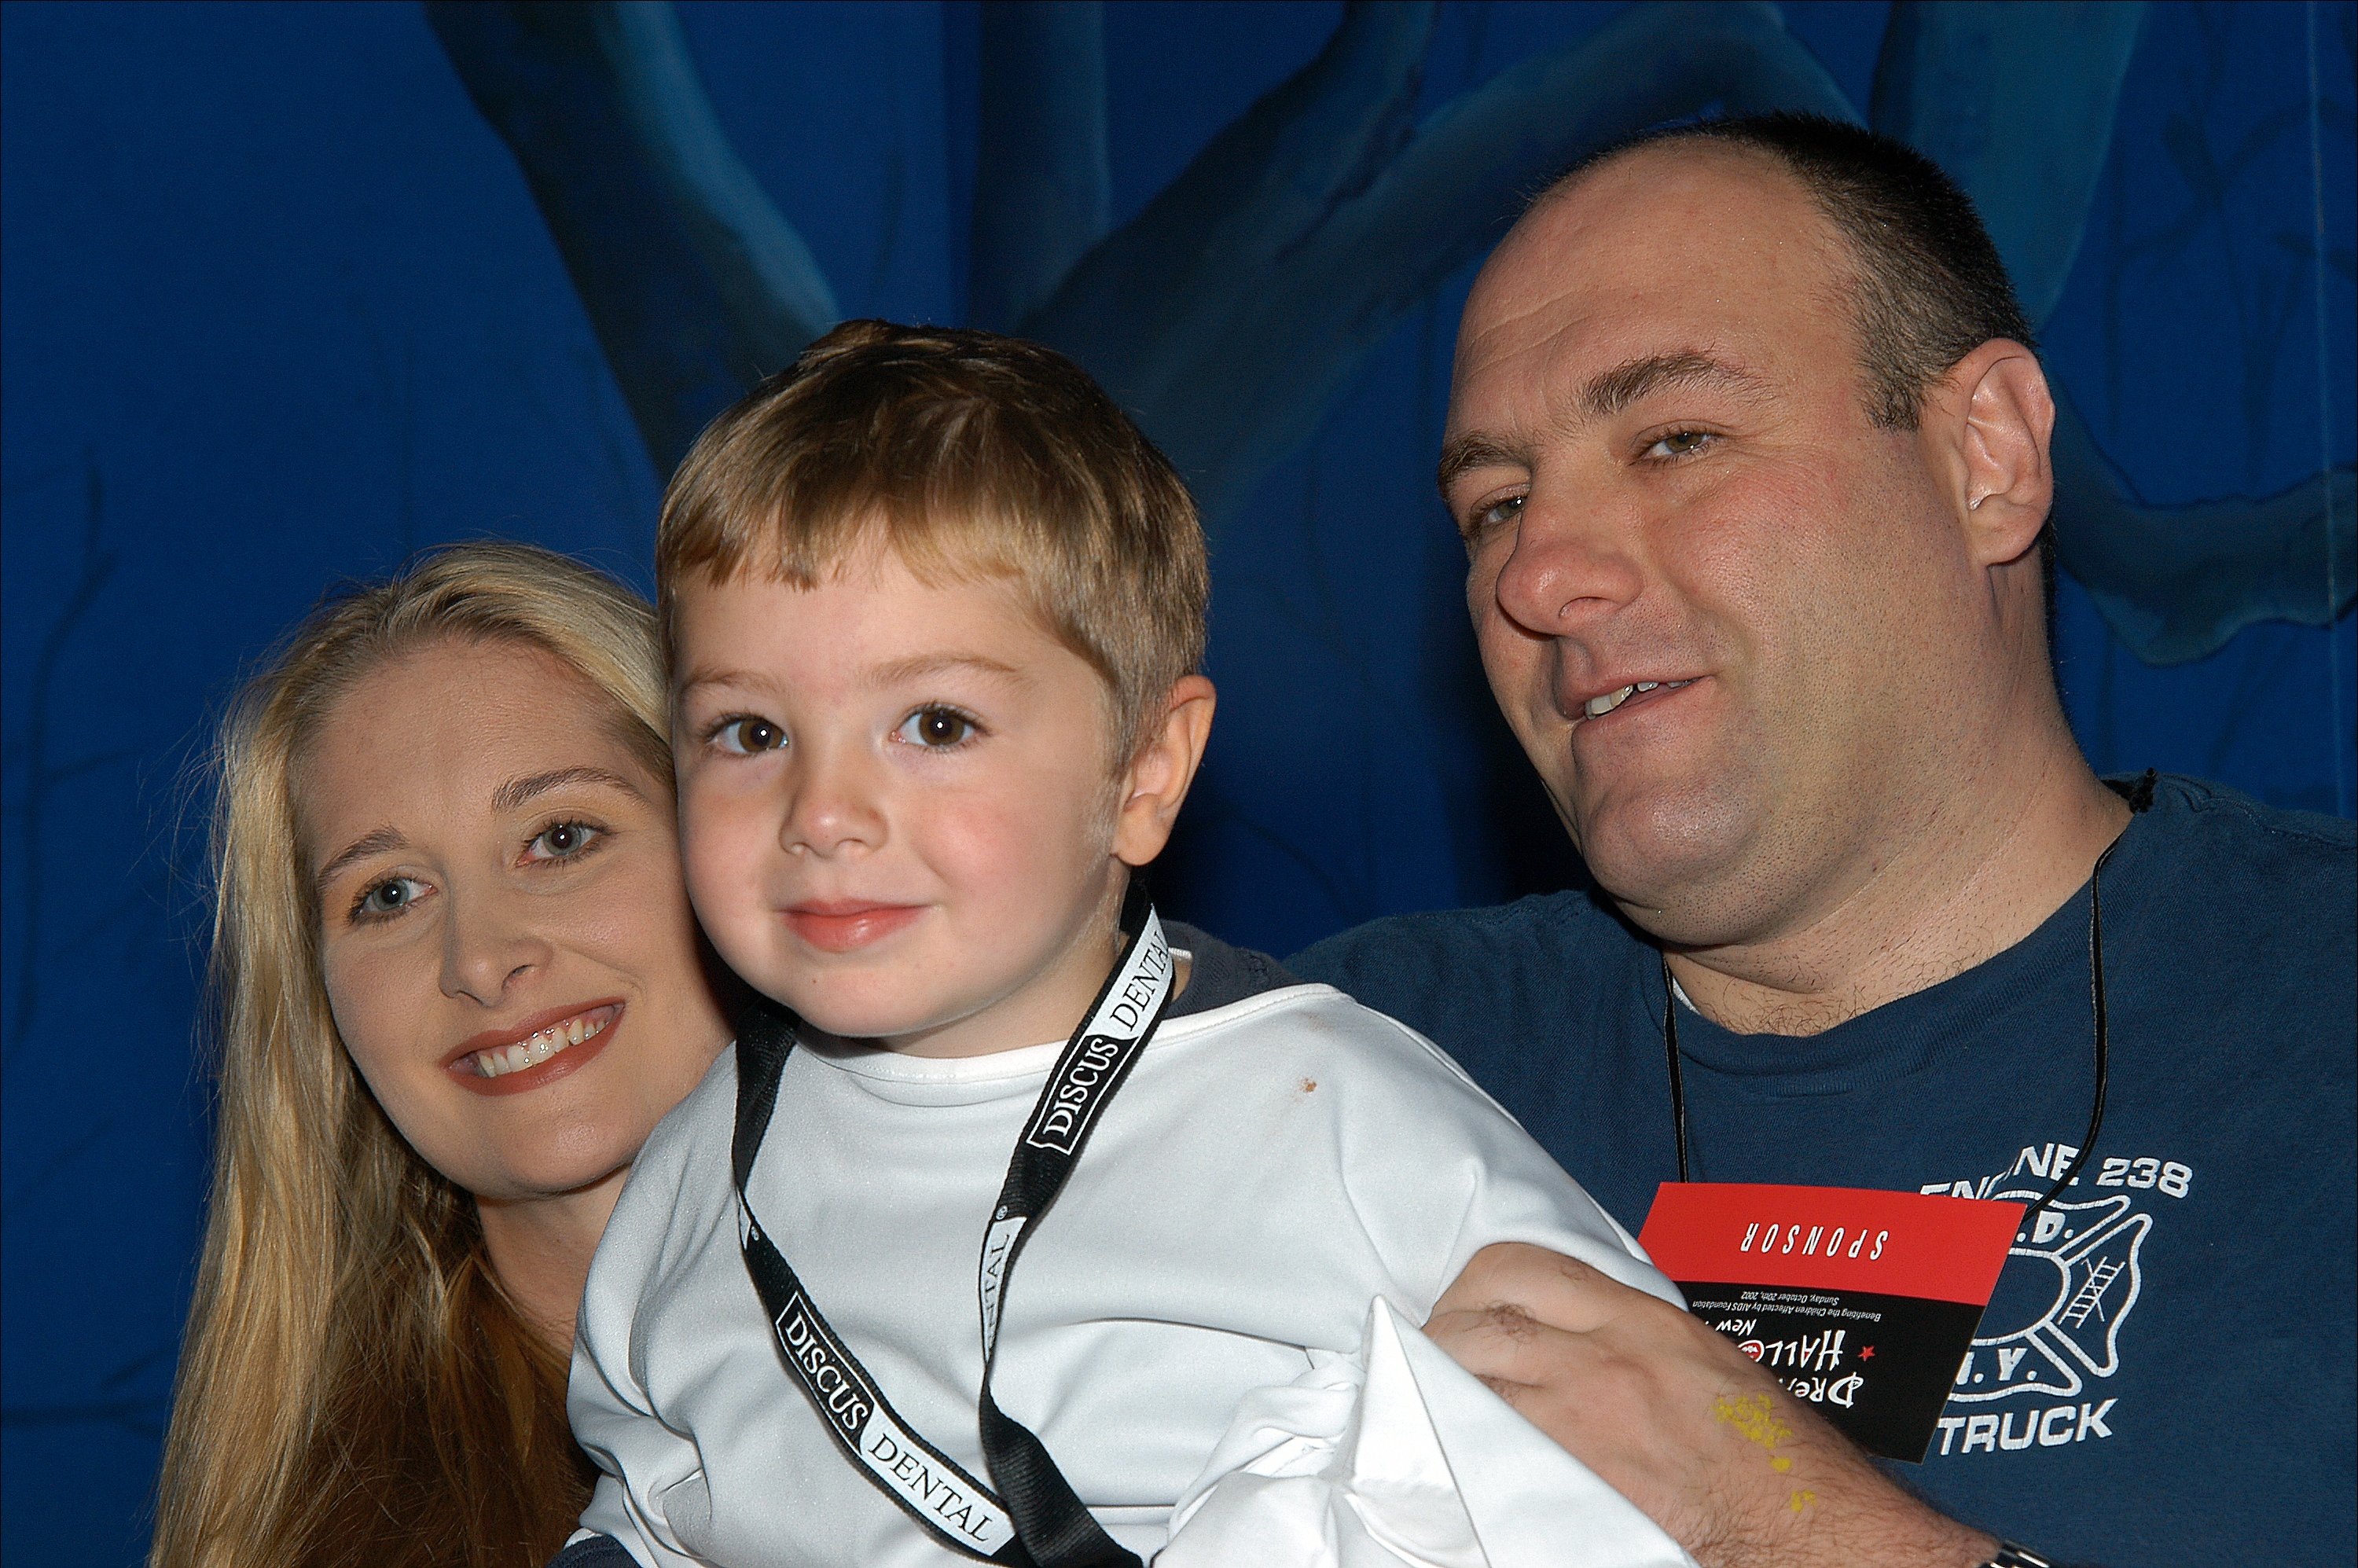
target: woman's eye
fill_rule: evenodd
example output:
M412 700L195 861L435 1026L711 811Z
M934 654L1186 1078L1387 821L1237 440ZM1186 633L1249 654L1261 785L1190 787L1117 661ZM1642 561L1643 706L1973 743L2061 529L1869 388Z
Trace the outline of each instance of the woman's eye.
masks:
M781 748L786 740L782 728L765 719L752 717L739 716L722 719L711 731L713 741L725 751L739 754L750 755Z
M363 890L353 904L352 914L359 919L383 919L397 914L416 902L422 892L423 885L416 878L397 877L384 880Z
M1691 456L1705 448L1714 438L1710 433L1693 430L1677 430L1665 435L1650 445L1643 455L1654 460L1673 460Z
M969 717L954 708L938 705L929 705L910 715L896 732L899 739L920 747L937 750L953 748L966 741L978 732L979 727Z
M552 860L579 856L602 837L604 830L586 822L566 821L551 825L534 837L527 846L527 858Z

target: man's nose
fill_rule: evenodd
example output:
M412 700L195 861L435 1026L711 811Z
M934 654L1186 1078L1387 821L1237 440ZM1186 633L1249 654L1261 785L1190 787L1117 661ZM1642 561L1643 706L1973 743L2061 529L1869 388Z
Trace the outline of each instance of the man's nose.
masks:
M547 966L552 948L533 920L530 901L503 899L495 892L470 898L446 893L448 899L440 988L446 997L468 997L485 1006L498 1006L513 984L535 969Z
M781 825L781 846L790 853L830 857L879 848L886 832L878 765L849 744L806 745L791 773L786 810Z
M1608 507L1560 497L1543 500L1536 494L1525 503L1505 560L1493 582L1491 595L1498 611L1525 632L1543 638L1566 634L1631 602L1643 583L1632 524L1614 516Z

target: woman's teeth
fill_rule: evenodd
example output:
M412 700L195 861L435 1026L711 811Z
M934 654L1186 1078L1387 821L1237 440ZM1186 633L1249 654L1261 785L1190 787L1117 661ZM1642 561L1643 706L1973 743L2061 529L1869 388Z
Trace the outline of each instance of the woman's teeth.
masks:
M1642 694L1661 687L1675 688L1692 683L1687 681L1657 682L1642 681L1589 699L1585 703L1584 717L1594 719L1612 711L1634 695Z
M564 1021L535 1033L524 1042L475 1053L471 1058L479 1076L488 1079L525 1070L546 1061L563 1051L601 1033L612 1020L614 1009L600 1008Z

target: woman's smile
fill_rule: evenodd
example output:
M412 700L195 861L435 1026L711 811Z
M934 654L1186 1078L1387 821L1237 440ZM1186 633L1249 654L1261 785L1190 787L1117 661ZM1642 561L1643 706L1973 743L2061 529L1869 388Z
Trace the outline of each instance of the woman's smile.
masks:
M625 1003L619 998L602 1001L546 1010L507 1030L484 1032L470 1038L444 1058L444 1066L462 1086L478 1094L499 1096L524 1092L546 1085L584 1066L606 1046L622 1015Z

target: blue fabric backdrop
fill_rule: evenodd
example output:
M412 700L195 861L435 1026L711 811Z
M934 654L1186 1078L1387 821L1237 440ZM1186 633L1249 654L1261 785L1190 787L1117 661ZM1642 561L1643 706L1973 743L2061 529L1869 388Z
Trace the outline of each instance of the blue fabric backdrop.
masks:
M527 186L417 7L16 4L0 10L0 375L5 375L5 879L0 1297L0 1557L29 1564L124 1563L138 1558L199 1225L207 1150L203 1068L195 1046L203 803L189 770L233 674L338 576L384 569L423 544L495 532L579 551L643 583L659 476ZM1568 874L1567 856L1479 683L1459 597L1462 558L1429 482L1467 264L1424 294L1349 372L1308 435L1230 505L1217 538L1212 669L1224 695L1212 760L1165 884L1179 914L1279 952L1374 914L1497 899ZM2353 458L2353 81L2358 8L2338 5L2156 5L2136 35L2079 251L2045 330L2049 361L2104 449L2149 503L2275 493ZM841 313L968 319L982 42L972 7L915 5L685 7L684 33L725 133L831 281ZM2058 656L2074 725L2098 767L2203 773L2283 805L2353 811L2353 625L2255 624L2193 663L2147 665L2067 578ZM1339 5L1129 5L1104 14L1109 219L1135 216L1236 116L1316 55L1338 23ZM1416 115L1616 22L1625 6L1449 3L1424 44ZM1794 2L1783 20L1853 104L1870 103L1888 7Z

